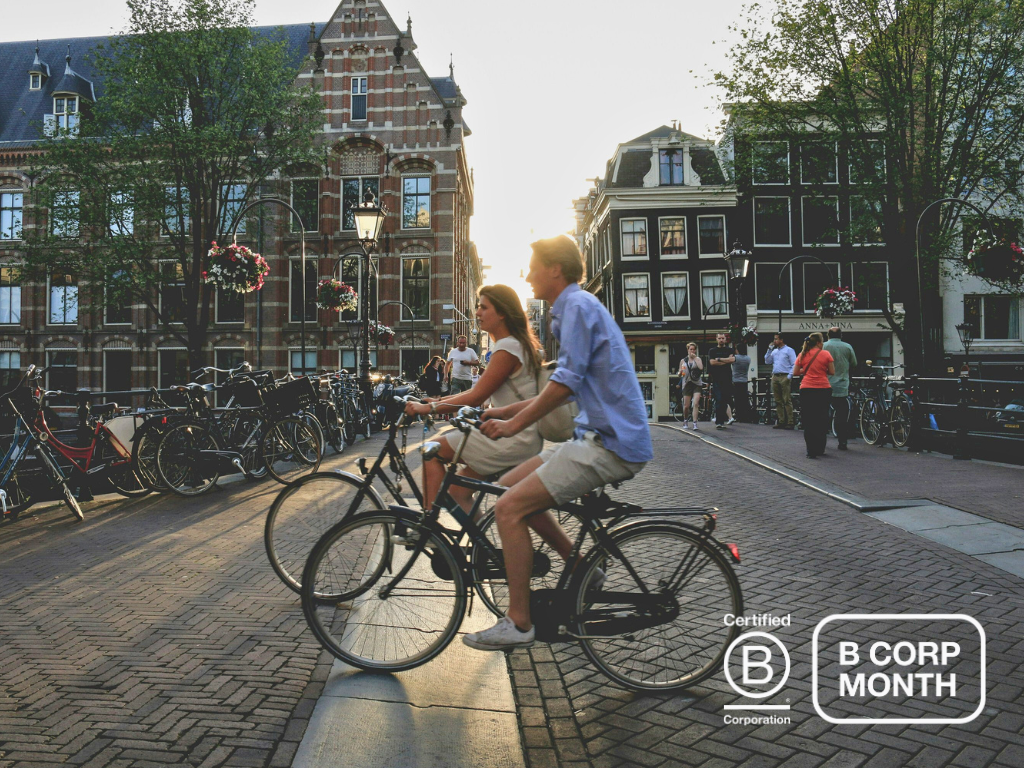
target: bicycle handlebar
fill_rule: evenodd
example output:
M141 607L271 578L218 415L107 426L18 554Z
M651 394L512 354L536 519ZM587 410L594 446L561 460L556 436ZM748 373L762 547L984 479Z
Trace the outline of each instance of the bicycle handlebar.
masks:
M486 409L478 407L464 406L458 410L457 415L450 420L451 424L462 432L467 432L474 428L479 429L482 424L481 417Z

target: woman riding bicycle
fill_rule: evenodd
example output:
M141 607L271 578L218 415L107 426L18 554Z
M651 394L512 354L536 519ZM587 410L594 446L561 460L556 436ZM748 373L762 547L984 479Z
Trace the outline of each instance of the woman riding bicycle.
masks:
M491 336L490 363L477 384L467 391L441 398L428 398L428 403L406 405L406 413L413 415L452 412L463 406L481 406L490 399L495 408L532 398L537 394L537 372L541 362L538 351L539 343L528 322L517 294L508 286L495 285L481 287L476 315L479 327ZM512 437L495 442L473 432L460 460L467 465L458 474L479 479L500 473L540 453L544 443L535 425ZM451 430L441 436L441 450L437 458L425 463L424 504L428 508L433 501L444 475L444 465L451 461L463 436L457 430ZM461 507L468 510L472 504L472 493L464 488L453 487L450 494Z

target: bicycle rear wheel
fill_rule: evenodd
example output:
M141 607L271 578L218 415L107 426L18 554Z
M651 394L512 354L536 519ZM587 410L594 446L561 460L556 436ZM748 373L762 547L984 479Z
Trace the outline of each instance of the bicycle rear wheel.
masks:
M466 595L461 568L447 542L436 530L421 523L417 517L378 510L356 516L333 527L314 547L303 571L301 592L303 609L308 625L321 644L337 658L364 670L396 672L419 666L440 654L456 635L466 609ZM403 541L424 541L421 546L392 545L391 536L397 525L404 530Z
M158 417L145 422L135 433L132 450L132 462L136 475L149 490L157 492L164 492L169 490L160 477L156 462L157 449L161 438L170 427L166 422L166 417Z
M334 472L309 474L280 491L272 504L265 523L264 542L269 561L275 572L289 588L298 593L301 589L301 578L304 566L313 547L330 528L354 514L384 508L385 504L373 486L362 489L356 479Z
M742 616L743 604L740 583L725 556L690 528L666 522L653 522L629 526L611 533L624 559L599 546L591 550L569 589L576 588L574 605L580 642L589 659L608 677L632 689L669 691L689 687L709 677L721 667L727 648L740 632L739 627L724 624L726 614ZM624 564L629 562L652 593L663 595L669 610L662 623L646 627L642 609L624 599L602 601L602 594L617 593L644 598L643 592ZM599 567L605 569L606 579L600 590L589 589ZM584 637L589 633L615 637Z
M268 428L261 441L261 448L263 459L269 472L274 479L286 485L314 472L319 468L323 454L323 443L318 429L316 432L303 418L289 416L276 421Z
M221 474L215 461L201 455L205 451L218 451L220 447L214 435L204 426L197 423L185 422L172 427L162 436L157 449L157 466L161 479L173 492L186 497L196 496L206 492L215 485Z
M894 446L901 448L906 447L910 441L913 427L913 415L911 403L905 394L899 394L894 397L891 407L889 426L890 435Z
M880 442L885 432L885 409L882 403L874 398L869 398L864 401L859 418L860 429L862 437L867 444L874 445Z
M130 457L123 456L104 435L97 446L99 453L99 462L107 466L107 477L114 490L125 497L132 498L144 496L150 493L150 489L146 486L138 476Z

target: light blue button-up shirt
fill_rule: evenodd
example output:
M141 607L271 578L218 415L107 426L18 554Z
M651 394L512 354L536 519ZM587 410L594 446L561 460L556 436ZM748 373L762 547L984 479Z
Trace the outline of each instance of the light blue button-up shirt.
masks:
M766 353L764 360L766 364L771 364L773 367L772 374L784 374L791 377L796 359L796 352L790 347L785 344L782 348L777 348L770 346Z
M647 411L624 336L607 310L598 299L574 283L564 289L551 307L551 330L560 345L558 364L550 379L571 389L580 412L576 418L576 438L591 430L599 435L605 447L627 462L647 462L653 459L653 450L647 418Z

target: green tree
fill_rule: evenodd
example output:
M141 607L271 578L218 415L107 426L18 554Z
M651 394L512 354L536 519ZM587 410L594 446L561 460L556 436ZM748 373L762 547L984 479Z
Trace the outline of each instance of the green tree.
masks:
M298 65L282 34L252 31L254 0L127 0L130 20L125 31L94 51L92 64L103 89L94 104L83 104L81 123L76 129L62 129L46 139L41 181L34 190L36 203L47 208L48 225L28 235L27 270L41 274L59 269L77 275L91 307L117 307L144 301L163 327L188 347L191 367L202 366L214 290L203 282L204 259L212 242L229 237L240 211L278 171L305 162L316 162L315 142L322 119L320 100L311 87L297 85Z
M961 221L971 211L959 205L935 206L924 219L921 264L915 260L915 226L928 204L944 197L968 199L993 213L1019 215L1024 128L1024 5L1018 0L778 0L772 5L748 5L744 21L735 27L741 42L731 50L729 67L714 76L732 107L724 132L734 142L736 163L751 168L753 139L782 138L798 144L811 136L836 142L858 174L863 194L878 205L884 240L895 255L890 264L893 299L906 305L905 322L887 313L912 365L933 366L941 359L941 334L927 334L924 329L941 327L938 289L942 257L958 246ZM923 288L918 292L918 267ZM884 157L885 173L877 166Z

